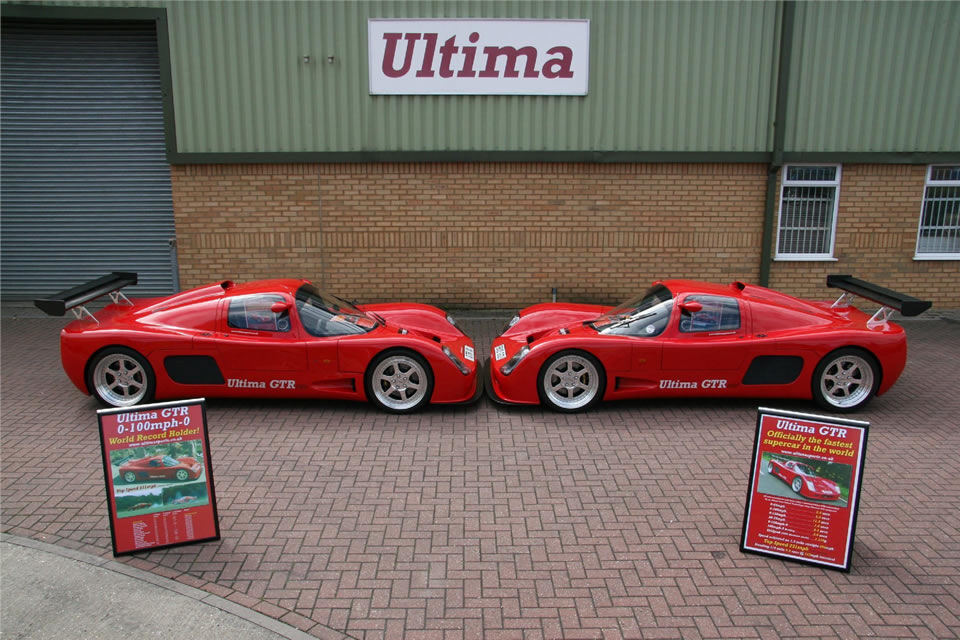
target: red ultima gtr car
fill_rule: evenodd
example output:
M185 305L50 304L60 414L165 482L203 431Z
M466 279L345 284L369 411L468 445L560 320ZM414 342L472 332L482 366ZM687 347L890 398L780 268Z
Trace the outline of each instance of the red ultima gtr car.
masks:
M119 474L125 483L130 483L152 479L162 479L184 481L197 479L201 474L202 466L198 461L190 457L174 458L168 455L157 455L129 461L119 467Z
M873 397L889 390L903 371L908 353L903 328L887 320L894 309L909 317L925 311L932 304L847 276L828 276L826 285L845 291L835 303L801 300L766 288L735 282L727 286L684 280L657 281L647 292L618 306L549 303L532 306L518 313L492 344L487 391L493 400L509 404L541 404L561 412L583 411L603 400L661 397L712 397L811 398L827 410L846 412L856 410ZM872 318L849 304L855 294L883 305Z
M778 477L788 484L794 492L809 498L825 500L837 500L842 495L837 483L831 480L819 477L810 466L801 462L777 458L773 458L767 462L767 473L773 476Z
M478 400L483 388L478 382L473 343L444 311L428 305L407 303L358 305L318 289L309 280L281 279L238 284L223 281L162 298L129 300L119 289L137 282L136 273L116 272L34 303L47 314L63 316L70 309L78 319L61 331L61 359L67 376L81 391L94 395L105 404L124 407L156 400L202 397L332 398L369 401L387 412L404 413L415 411L429 403L462 404ZM114 301L94 316L82 305L108 293Z

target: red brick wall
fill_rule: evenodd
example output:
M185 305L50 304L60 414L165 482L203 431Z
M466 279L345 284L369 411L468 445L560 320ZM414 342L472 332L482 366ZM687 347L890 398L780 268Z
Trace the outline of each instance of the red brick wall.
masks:
M658 277L690 277L722 282L758 279L766 176L765 164L658 164L410 163L396 164L193 165L172 167L181 285L191 287L221 278L240 280L285 276L305 276L333 291L366 301L415 300L456 308L513 308L549 299L551 287L558 287L560 300L614 302L636 294ZM923 187L924 167L851 165L844 166L837 239L837 263L774 263L771 286L793 293L828 299L834 294L822 286L825 273L847 272L958 307L957 262L914 262L912 257Z

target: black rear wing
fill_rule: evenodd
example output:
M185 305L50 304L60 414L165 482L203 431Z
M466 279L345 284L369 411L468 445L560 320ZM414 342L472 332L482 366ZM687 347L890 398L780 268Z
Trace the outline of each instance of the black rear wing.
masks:
M883 306L873 317L871 321L886 321L892 310L899 311L903 316L908 317L919 315L931 307L931 302L918 299L853 277L849 275L828 275L826 281L827 287L840 289L846 292L834 303L833 307L848 306L852 297L856 295Z
M124 287L137 284L138 278L137 273L129 272L113 272L109 274L48 297L34 300L34 305L47 314L53 316L64 316L67 310L71 310L78 319L85 315L95 320L97 319L82 305L95 299L109 294L115 304L122 302L132 305L129 299L119 290Z

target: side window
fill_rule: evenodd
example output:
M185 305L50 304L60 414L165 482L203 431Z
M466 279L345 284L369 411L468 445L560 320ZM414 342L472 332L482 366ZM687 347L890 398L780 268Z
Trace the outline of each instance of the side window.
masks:
M232 328L273 332L290 332L289 308L277 314L271 310L271 306L277 302L284 302L283 296L274 294L262 294L232 298L229 303L228 320L228 326Z
M740 328L741 324L739 305L735 299L720 296L700 295L686 296L685 302L697 302L702 306L702 310L692 313L682 309L680 324L680 331L684 333L691 333L735 330Z

